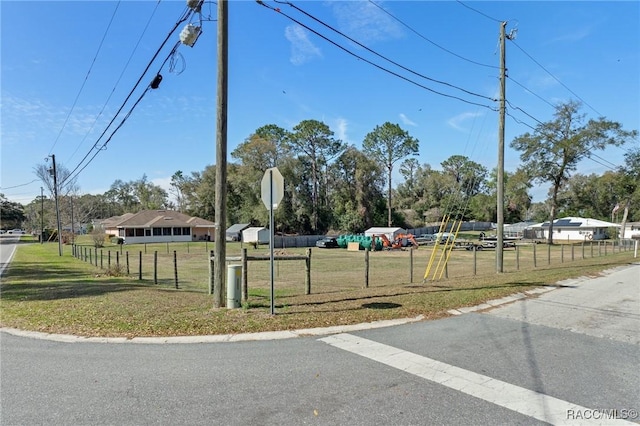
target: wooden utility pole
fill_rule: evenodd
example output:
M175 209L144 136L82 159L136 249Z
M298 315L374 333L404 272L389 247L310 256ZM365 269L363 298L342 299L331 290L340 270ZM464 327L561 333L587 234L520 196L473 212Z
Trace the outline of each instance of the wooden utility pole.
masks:
M497 230L496 253L496 273L503 273L504 209L504 145L505 123L506 69L505 62L506 64L505 56L506 50L505 46L506 36L506 26L507 22L501 22L500 27L500 86L498 142L497 188Z
M218 0L217 15L218 22L217 29L217 56L218 60L217 75L216 155L215 206L215 221L217 225L215 229L214 266L214 286L213 290L214 302L214 307L218 308L222 306L223 298L223 291L225 279L226 241L225 235L226 223L226 205L227 195L226 191L227 181L227 115L228 73L228 0Z
M58 194L57 173L55 155L51 155L52 161L53 186L56 212L57 226L57 234L58 240L59 256L62 256L62 239L60 218L58 198Z

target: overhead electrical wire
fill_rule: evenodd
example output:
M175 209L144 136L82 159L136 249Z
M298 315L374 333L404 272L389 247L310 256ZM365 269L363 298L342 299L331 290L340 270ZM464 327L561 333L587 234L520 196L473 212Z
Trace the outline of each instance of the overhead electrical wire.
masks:
M528 53L513 40L509 40L528 57L554 79L584 104L590 108L600 116L603 115L573 91L567 86L558 78L552 73L548 70L536 60Z
M496 99L467 90L455 85L429 77L422 74L400 64L377 52L354 39L321 20L315 17L288 1L274 0L276 3L287 4L317 22L349 40L373 54L383 59L404 70L427 80L453 88L454 88L470 95L496 102Z
M70 179L73 180L93 161L98 154L105 149L117 131L121 128L144 97L152 87L151 83L142 93L131 107L127 113L123 118L104 143L96 150L91 158L80 168L81 163L73 170L63 182L63 183ZM162 69L170 58L176 51L181 42L179 40L174 46L163 62L155 76L159 76Z
M482 12L467 5L461 1L460 0L456 0L459 4L465 7L490 20L499 23L504 22L504 20L500 20L492 17Z
M193 11L186 7L186 12L184 12L182 17L177 21L151 59L135 84L115 114L112 120L108 124L104 130L100 135L92 147L77 165L63 181L61 185L66 181L81 167L83 162L88 158L92 151L98 147L100 141L114 122L127 103L153 63L172 35L181 23L187 20ZM106 147L106 143L103 144L89 162L93 160L99 151ZM134 109L132 108L127 115L126 119ZM115 132L114 130L108 140L110 140ZM163 63L163 66L169 58L168 56ZM134 106L134 108L141 99L140 97ZM174 54L175 47L170 51ZM118 128L119 129L123 123L122 121ZM80 170L84 170L85 166ZM147 89L142 96L146 93Z
M141 42L160 4L158 0L152 12L129 57L123 68L110 93L99 112L96 116L88 131L70 156L68 161L70 161L92 131L98 120L106 108L109 102L121 80Z
M105 31L89 68L82 84L66 117L60 130L52 146L49 151L48 155L50 155L57 143L60 138L63 131L66 126L71 115L83 90L91 72L105 40L115 16L121 1L119 0L114 10L110 20Z
M520 83L511 77L507 75L506 77L511 81L530 93L553 108L557 107L552 103L542 97Z
M404 26L418 36L424 40L435 46L440 49L458 58L470 63L484 67L496 69L499 69L499 66L486 64L481 63L464 57L438 44L426 37L404 22L376 3L372 0L367 0L372 4L378 8L392 18Z
M412 80L371 61L351 51L343 46L323 35L299 21L283 12L279 9L266 4L261 0L256 0L257 3L284 16L293 22L313 33L352 56L377 68L392 75L417 86L426 90L444 97L455 99L465 103L484 107L495 111L497 109L488 105L482 104L464 99L457 96L446 94L433 89Z

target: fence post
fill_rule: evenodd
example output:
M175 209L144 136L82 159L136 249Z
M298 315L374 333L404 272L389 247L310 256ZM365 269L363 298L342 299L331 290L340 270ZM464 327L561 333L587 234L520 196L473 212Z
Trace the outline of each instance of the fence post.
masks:
M305 294L309 295L310 293L311 295L311 248L307 248L306 252L307 256L305 260L306 268L305 290Z
M129 253L128 251L127 251L125 252L126 256L126 272L128 276L130 273Z
M585 259L585 251L584 242L583 240L581 244L582 248L582 259Z
M211 295L213 294L214 284L214 252L210 250L209 255L209 290L208 294Z
M590 256L592 259L594 255L593 252L593 241L591 241L590 244Z
M550 265L551 251L551 246L549 243L547 246L547 264Z
M100 268L103 269L104 269L103 266L103 251L101 248L100 253Z
M575 246L573 243L571 246L571 261L574 261L575 260L574 251Z
M601 246L601 242L599 240L598 242L598 256L602 256Z
M608 253L607 252L607 241L605 241L603 242L604 246L604 254L606 257Z
M365 288L368 288L369 286L369 250L367 249L365 249Z
M166 246L167 254L169 254L169 242L166 242Z
M92 252L90 248L89 251L89 262L92 266L93 264Z
M247 249L243 247L241 255L242 271L242 291L241 289L242 297L242 301L246 302L248 299L248 268L247 253Z
M564 244L562 244L561 247L561 263L564 263Z
M144 253L147 254L147 244L145 241L144 246Z
M473 274L474 276L477 275L477 248L475 244L473 246Z
M156 251L154 251L154 261L153 270L154 280L154 284L158 284L157 271L157 261L158 257L157 256L158 252Z
M108 269L112 268L111 267L111 259L110 250L108 250L108 254L107 259Z
M519 271L520 267L519 262L520 254L519 245L516 245L516 270Z
M118 255L120 254L117 250L116 253L116 267L118 268L120 267L119 260L120 256Z
M178 278L178 274L177 257L177 253L175 249L173 252L174 273L175 288L178 289L179 289Z
M142 280L142 251L139 251L139 272L138 276L139 280Z
M413 248L412 246L409 250L409 270L410 268L409 275L409 282L413 284Z
M537 262L536 249L536 245L534 242L533 249L533 262L534 268L537 267Z
M445 278L448 279L448 262L445 262L445 268L444 270L445 274Z

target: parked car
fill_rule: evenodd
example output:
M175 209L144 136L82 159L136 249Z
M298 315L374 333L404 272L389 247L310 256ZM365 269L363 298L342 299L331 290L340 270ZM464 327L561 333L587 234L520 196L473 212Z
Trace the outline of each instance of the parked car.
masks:
M15 229L7 231L7 234L18 235L24 235L25 233L26 232L20 229Z
M336 238L328 237L317 241L316 243L316 247L323 248L338 248L339 246Z

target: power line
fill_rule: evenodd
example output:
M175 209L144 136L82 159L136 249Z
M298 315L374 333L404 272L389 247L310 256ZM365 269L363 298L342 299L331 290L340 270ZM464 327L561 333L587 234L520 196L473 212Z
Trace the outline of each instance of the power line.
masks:
M482 12L467 5L461 1L460 0L456 0L457 2L466 8L467 8L487 18L488 19L493 21L499 23L503 22L505 20L500 20L492 17Z
M257 3L284 16L304 28L320 37L330 43L352 56L377 68L401 79L426 90L444 97L455 99L468 104L480 106L493 110L496 110L492 107L487 105L474 102L452 95L446 94L435 90L414 81L373 62L355 53L335 42L292 17L283 12L279 9L277 9L265 4L262 0L256 0Z
M142 32L121 72L113 87L111 92L105 101L102 108L96 116L91 126L83 138L78 145L69 158L69 162L92 131L98 120L106 108L117 87L120 82L134 55L155 14L160 4L160 1L158 1L155 6Z
M184 12L182 17L177 21L151 59L135 84L112 119L98 138L92 147L62 183L69 179L75 171L79 169L84 161L88 158L92 151L97 148L100 141L114 122L127 103L153 63L171 36L182 22L188 19L192 12L192 11L186 8L186 12ZM89 162L93 160L99 151L103 149L107 143L103 143L102 147L96 152ZM117 131L133 110L132 108L116 130ZM109 136L109 141L114 134L115 131ZM141 99L140 97L134 106L134 108ZM171 52L175 51L176 47L174 47ZM168 60L168 57L163 64ZM84 170L85 166L80 171Z
M3 190L12 189L29 185L35 182L39 181L39 179L35 179L27 183L17 185L9 187L1 187L0 190Z
M87 81L92 70L96 60L101 50L102 46L110 28L121 1L118 1L112 15L110 20L101 40L84 80L66 117L64 122L48 154L49 155L51 154L59 139L63 131L66 126L71 115L84 88Z
M406 71L430 81L460 90L470 95L493 101L497 100L487 96L475 93L467 90L455 85L428 77L396 62L377 52L338 30L321 20L315 17L291 3L292 2L275 0L276 3L287 4L307 16L324 26L344 37L373 54L393 64Z
M555 108L555 105L550 102L523 85L511 77L507 75L508 79L527 91L550 106L554 108Z
M551 76L555 80L560 84L572 94L578 98L579 100L590 108L600 116L602 116L602 114L584 100L567 86L558 78L537 61L533 57L517 44L514 40L510 38L510 41L528 57L536 64Z
M407 24L373 1L371 0L367 0L372 4L381 10L389 16L394 19L401 24L418 36L428 42L442 50L458 58L468 62L474 64L481 66L495 69L499 69L499 66L485 64L466 58L449 50L426 37L421 34Z

